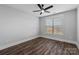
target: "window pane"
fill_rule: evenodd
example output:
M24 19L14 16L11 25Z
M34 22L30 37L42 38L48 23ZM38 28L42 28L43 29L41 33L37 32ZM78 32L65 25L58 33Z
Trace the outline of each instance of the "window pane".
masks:
M52 26L52 22L53 23L51 19L47 19L49 20L46 20L46 26Z
M53 20L51 19L47 19L46 22L47 34L53 34L54 30L53 25L54 27L53 23Z
M54 34L57 35L55 34L62 35L63 35L63 33L64 35L62 26L63 24L63 20L59 18L55 18L54 21Z

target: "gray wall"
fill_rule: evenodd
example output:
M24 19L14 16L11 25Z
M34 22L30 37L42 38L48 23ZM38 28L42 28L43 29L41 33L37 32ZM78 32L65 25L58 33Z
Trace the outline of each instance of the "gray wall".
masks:
M27 13L25 13L19 10L3 5L0 5L0 47L2 47L8 44L15 43L15 42L22 41L24 39L28 40L27 39L27 38L38 35L38 34L39 30L38 32L39 24L39 19L35 17L34 16Z
M60 38L61 39L62 38L66 40L77 41L77 10L75 9L73 10L64 12L56 14L43 17L38 18L40 19L40 35L44 35L46 30L46 28L44 24L45 24L45 20L51 18L49 19L53 19L55 17L60 17L60 15L63 15L63 24L64 36L59 36L49 35L53 37Z
M78 5L77 12L77 38L79 44L79 7ZM78 44L78 46L79 46L79 45Z

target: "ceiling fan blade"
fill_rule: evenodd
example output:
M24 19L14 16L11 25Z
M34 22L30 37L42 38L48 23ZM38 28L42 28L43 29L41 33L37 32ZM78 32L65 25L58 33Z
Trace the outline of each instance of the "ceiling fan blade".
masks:
M50 6L44 9L45 10L47 10L53 7L53 5Z
M43 7L44 7L44 4L40 5Z
M40 4L37 4L40 9L42 10L42 8Z
M32 11L35 12L40 12L42 10L34 10L36 11Z
M51 13L49 11L45 11L47 13Z
M40 16L42 13L41 11Z

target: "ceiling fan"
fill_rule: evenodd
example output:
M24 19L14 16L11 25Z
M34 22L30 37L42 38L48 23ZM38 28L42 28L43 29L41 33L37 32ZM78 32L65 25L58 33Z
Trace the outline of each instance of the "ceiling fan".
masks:
M51 13L48 11L47 10L53 7L53 5L47 6L49 7L44 8L44 4L37 4L37 5L40 9L41 10L36 10L32 12L40 12L40 15L45 12L47 13Z

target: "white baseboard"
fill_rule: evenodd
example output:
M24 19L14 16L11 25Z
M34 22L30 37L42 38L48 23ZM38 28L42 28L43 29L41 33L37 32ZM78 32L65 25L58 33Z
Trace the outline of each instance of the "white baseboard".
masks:
M43 35L40 35L40 37L42 37L51 39L61 41L70 43L75 44L76 44L79 49L79 43L75 41L68 40L56 38Z
M7 48L11 46L13 46L21 43L27 41L31 40L40 36L31 36L33 37L29 37L20 41L15 42L7 44L4 46L0 47L0 50Z
M79 50L79 42L76 43L76 44Z

